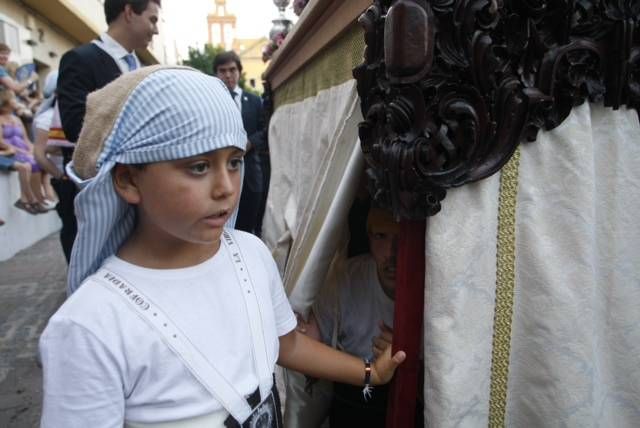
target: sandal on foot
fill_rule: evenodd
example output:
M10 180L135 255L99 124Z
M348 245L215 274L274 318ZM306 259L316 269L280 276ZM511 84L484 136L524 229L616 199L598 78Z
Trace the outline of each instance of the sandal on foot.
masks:
M34 215L39 213L39 211L33 206L35 205L28 202L24 202L19 199L14 203L15 207L22 210Z
M34 202L36 203L31 203L31 205L34 210L36 214L44 214L48 212L49 210L42 204L38 202Z
M57 202L53 201L54 200L45 199L44 203L40 204L42 206L48 211L53 210L55 210L56 206L57 206Z

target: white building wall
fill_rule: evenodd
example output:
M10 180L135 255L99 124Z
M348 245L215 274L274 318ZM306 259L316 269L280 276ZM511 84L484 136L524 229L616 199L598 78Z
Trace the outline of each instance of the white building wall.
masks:
M17 172L0 172L0 216L6 223L0 227L0 261L7 260L23 249L27 248L43 238L60 229L61 223L55 211L50 211L45 214L32 215L13 206L14 202L20 198L18 176Z

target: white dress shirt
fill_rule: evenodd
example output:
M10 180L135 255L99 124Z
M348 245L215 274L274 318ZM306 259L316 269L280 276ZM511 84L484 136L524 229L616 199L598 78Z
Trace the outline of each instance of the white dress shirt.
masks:
M233 91L234 92L236 93L236 96L234 97L233 98L241 113L242 113L242 99L243 93L242 89L238 86L236 86Z
M134 58L138 68L140 68L141 64L135 52L129 52L120 44L105 32L106 33L101 34L99 39L94 40L93 43L102 49L112 57L122 72L126 73L130 71L127 62L123 59L127 54L132 54Z

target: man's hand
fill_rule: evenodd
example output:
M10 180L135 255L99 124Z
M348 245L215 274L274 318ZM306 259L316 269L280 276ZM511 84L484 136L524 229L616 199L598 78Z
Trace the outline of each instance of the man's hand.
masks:
M392 343L393 330L381 321L379 324L380 334L373 339L372 350L375 359L377 359L383 354L387 347L390 347Z
M388 346L384 352L376 360L372 365L372 385L387 384L391 379L396 369L406 358L406 353L403 351L398 351L393 357L391 354L392 347Z

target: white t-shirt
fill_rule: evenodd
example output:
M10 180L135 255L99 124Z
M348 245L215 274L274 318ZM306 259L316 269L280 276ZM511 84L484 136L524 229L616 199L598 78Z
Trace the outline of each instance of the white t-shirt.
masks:
M42 427L122 427L124 420L141 423L155 423L179 420L222 411L221 406L163 342L162 337L125 304L120 297L90 276L50 320L40 340L40 348L44 372L44 397ZM114 256L106 260L104 267L131 283L158 305L224 375L241 395L248 395L257 389L258 381L254 368L249 327L244 300L225 246L221 245L217 254L203 263L189 268L159 270L142 268L128 263ZM260 304L268 361L275 368L279 347L278 337L295 329L296 320L286 298L276 266L269 252L259 239L245 232L233 231L243 255Z
M336 305L336 291L339 299L339 326L337 341L337 348L361 358L373 358L372 345L372 340L380 334L379 322L384 322L388 327L393 327L394 307L394 301L385 294L378 278L375 261L369 253L348 259L344 271L340 273L337 279L337 289L325 287L314 304L313 310L320 329L322 341L330 345L334 326L334 309Z

